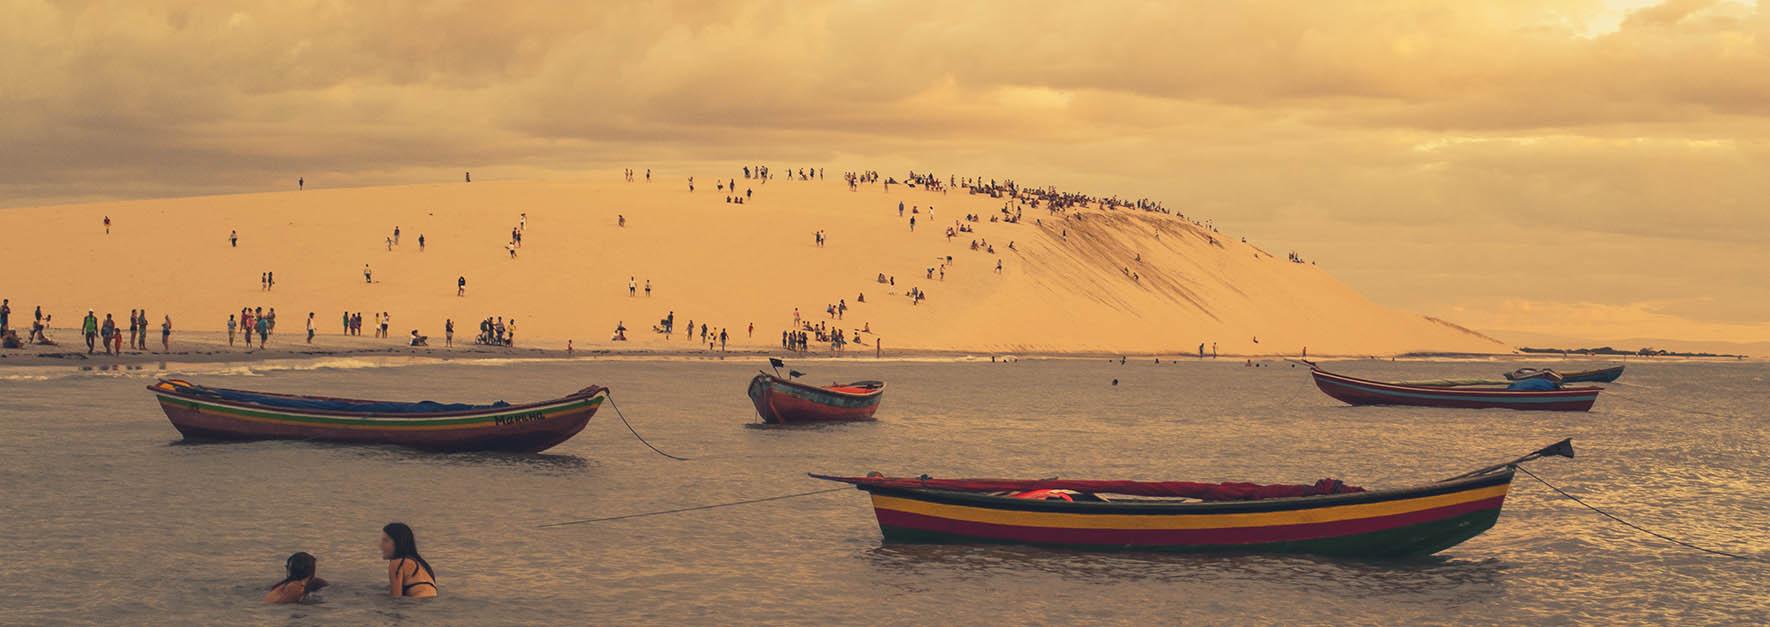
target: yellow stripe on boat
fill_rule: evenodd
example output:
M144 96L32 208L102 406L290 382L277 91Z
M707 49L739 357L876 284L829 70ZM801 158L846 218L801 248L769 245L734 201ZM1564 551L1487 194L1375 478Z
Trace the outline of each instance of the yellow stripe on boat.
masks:
M1509 488L1509 483L1453 493L1380 502L1269 512L1212 514L1206 513L1128 515L1010 510L938 503L877 494L871 495L875 508L952 520L1014 526L1079 529L1134 529L1167 530L1210 529L1310 524L1343 521L1403 514L1505 496Z

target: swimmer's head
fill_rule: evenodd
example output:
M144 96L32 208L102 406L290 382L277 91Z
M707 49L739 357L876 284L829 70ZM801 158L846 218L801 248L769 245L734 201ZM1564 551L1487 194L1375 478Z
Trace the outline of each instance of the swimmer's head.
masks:
M380 544L384 559L393 559L416 556L418 552L416 546L414 533L408 525L400 522L392 522L383 527L384 534Z
M289 581L309 578L315 575L317 568L317 558L307 552L297 552L288 557L285 564Z
M303 552L298 552L289 556L285 561L286 577L272 586L273 590L286 584L293 582L307 581L315 576L317 568L317 559L309 553ZM316 586L322 583L317 581L312 583ZM314 587L307 591L311 591L318 588Z

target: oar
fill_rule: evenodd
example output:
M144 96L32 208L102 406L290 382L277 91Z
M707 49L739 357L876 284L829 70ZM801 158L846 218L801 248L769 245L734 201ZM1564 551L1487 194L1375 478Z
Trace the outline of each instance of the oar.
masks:
M1540 458L1550 456L1575 457L1574 450L1571 443L1571 438L1568 438L1506 463L1497 464L1443 480L1450 481L1487 474L1508 467L1514 466Z

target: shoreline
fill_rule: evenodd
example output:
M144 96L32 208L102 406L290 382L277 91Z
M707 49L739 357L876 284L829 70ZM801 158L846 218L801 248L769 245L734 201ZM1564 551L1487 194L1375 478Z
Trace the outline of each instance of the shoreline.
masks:
M1238 364L1296 359L1293 355L1265 354L1222 354L1212 357L1167 353L1113 353L1089 351L925 349L921 348L890 349L876 357L871 350L794 353L771 347L741 346L722 351L703 348L597 343L568 352L564 348L504 347L473 345L409 347L401 339L346 336L316 336L314 344L306 344L303 337L271 342L279 345L264 349L244 349L242 344L230 347L222 333L183 332L175 334L171 352L162 352L150 341L150 351L126 350L119 354L86 353L83 342L0 350L0 370L65 366L82 370L138 369L148 365L231 365L276 362L311 362L332 359L404 360L440 363L462 361L618 359L625 360L703 360L754 359L886 361L922 360L951 361L1086 360L1096 359L1153 362L1213 361ZM1760 361L1754 358L1540 355L1524 353L1411 353L1392 355L1314 355L1311 361L1384 361L1407 362L1442 361L1579 362L1727 362Z

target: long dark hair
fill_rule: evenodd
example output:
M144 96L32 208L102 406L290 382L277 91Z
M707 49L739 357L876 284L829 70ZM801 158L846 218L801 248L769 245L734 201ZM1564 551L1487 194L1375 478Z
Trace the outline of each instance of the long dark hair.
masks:
M431 567L418 551L413 530L407 525L400 522L392 522L384 526L383 531L394 543L393 559L412 559L424 569L435 580L435 574Z
M274 589L289 583L314 577L318 560L311 554L304 552L297 552L287 558L285 564L287 576L282 580L273 585L270 589Z

